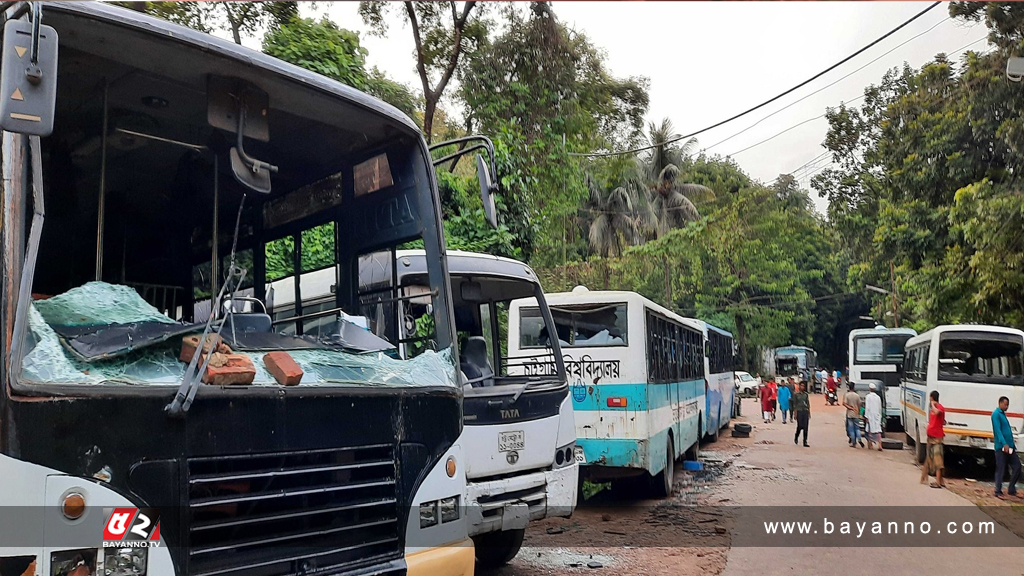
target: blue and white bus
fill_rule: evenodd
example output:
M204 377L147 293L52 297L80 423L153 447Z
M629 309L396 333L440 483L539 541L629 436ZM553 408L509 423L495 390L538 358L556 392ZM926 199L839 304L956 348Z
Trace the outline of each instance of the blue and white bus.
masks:
M731 333L699 320L695 322L701 326L706 343L705 366L706 392L705 412L707 416L703 421L705 438L716 440L721 430L729 425L732 416L735 391L733 365L734 367L734 341Z
M554 320L572 393L576 425L576 457L581 466L580 476L592 481L619 481L648 476L655 494L664 497L671 493L675 460L682 456L692 460L698 458L699 444L709 425L718 426L728 422L730 404L721 405L732 400L732 393L715 395L715 421L709 420L708 326L697 320L684 318L633 292L591 291L579 286L570 293L548 294L547 299ZM515 301L510 310L509 354L516 357L544 347L550 335L534 319L538 311ZM716 340L727 334L711 327ZM731 372L725 386L732 388Z

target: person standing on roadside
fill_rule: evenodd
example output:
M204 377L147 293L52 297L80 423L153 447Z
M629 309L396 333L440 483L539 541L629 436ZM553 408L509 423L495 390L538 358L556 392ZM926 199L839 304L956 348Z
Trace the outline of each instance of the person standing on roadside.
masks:
M848 391L844 396L842 405L847 409L846 416L846 429L849 440L850 447L856 448L858 441L863 448L863 442L859 437L860 428L859 430L861 400L860 396L854 391L855 385L852 381L848 385Z
M933 472L936 477L936 483L930 486L934 488L945 488L945 483L943 477L944 462L943 455L944 448L943 444L945 423L944 408L939 402L939 393L936 389L930 393L929 408L929 421L926 432L927 436L927 446L926 459L922 469L921 484L927 484L928 473Z
M872 444L876 445L878 451L882 451L881 441L882 427L882 404L881 399L877 392L876 383L869 383L869 392L865 399L865 431L867 438L868 450L872 449Z
M801 431L803 434L803 447L809 447L807 440L808 428L810 413L810 404L805 385L801 383L793 397L792 404L797 425L794 437L794 444L796 444Z
M995 460L996 465L995 474L995 497L1003 500L1002 485L1005 471L1008 465L1010 469L1009 485L1006 493L1012 497L1017 495L1016 484L1021 474L1021 464L1016 450L1014 437L1005 412L1009 407L1009 400L1007 396L999 397L997 409L993 411L991 416L994 438Z
M769 385L774 383L770 381L759 388L759 395L763 419L765 424L769 423L771 419L771 389Z
M782 412L782 418L783 424L787 424L787 415L790 410L790 401L793 394L791 387L791 384L785 384L779 387L778 392L778 405Z
M771 420L774 421L776 417L777 408L778 388L778 384L774 381L770 381L769 384L770 398L770 402Z

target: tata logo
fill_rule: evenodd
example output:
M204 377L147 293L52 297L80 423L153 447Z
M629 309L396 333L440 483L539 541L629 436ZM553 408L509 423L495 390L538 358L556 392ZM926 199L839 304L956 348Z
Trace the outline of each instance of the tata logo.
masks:
M586 398L587 394L587 387L582 384L582 381L572 386L571 391L574 402L579 403L583 402Z
M501 418L503 419L520 418L520 413L518 409L512 408L514 409L501 409L499 410Z
M519 460L519 456L518 452L513 450L507 453L506 458L507 462L511 465L515 465Z

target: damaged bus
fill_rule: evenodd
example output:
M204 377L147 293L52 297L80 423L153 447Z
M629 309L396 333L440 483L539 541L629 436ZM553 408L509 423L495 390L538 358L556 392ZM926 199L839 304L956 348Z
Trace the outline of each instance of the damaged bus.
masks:
M475 559L464 513L465 464L453 312L435 178L427 146L416 124L395 109L342 84L213 37L107 3L6 3L0 105L2 192L3 391L0 400L0 576L368 574L472 574ZM405 359L379 323L395 324L403 297L395 283L365 295L358 284L361 262L414 242L425 250L422 290L414 298L426 304L420 354ZM331 325L308 335L303 326L321 316L302 311L300 276L324 260L334 278L331 307L340 314ZM275 323L267 311L267 280L292 278L299 303L288 323ZM315 241L323 258L311 260L305 246Z
M556 330L539 281L530 266L511 259L470 252L449 251L448 260L464 396L465 437L461 442L467 479L465 507L478 564L483 567L503 566L519 552L529 520L571 515L576 503L578 467L575 457L575 431L572 407L558 342L544 337ZM401 288L399 324L375 323L377 331L397 339L402 357L414 356L422 351L431 316L427 256L424 250L399 250L396 262L389 251L361 261L360 276L363 293L371 294L394 283ZM305 328L320 331L339 315L333 309L333 274L327 269L302 275L302 308L305 314L327 311L319 322ZM295 313L294 288L287 279L272 283L274 322L287 322ZM522 337L519 326L508 322L510 311L525 306L531 322ZM520 349L520 337L531 344Z

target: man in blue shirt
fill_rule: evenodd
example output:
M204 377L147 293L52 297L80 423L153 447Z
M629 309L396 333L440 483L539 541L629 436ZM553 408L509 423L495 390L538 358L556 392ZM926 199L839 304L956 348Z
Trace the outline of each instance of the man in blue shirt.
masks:
M1002 486L1005 469L1009 465L1011 472L1007 493L1011 496L1017 496L1016 484L1021 474L1021 464L1016 449L1012 430L1008 422L1006 411L1009 406L1009 398L1004 396L998 400L998 407L991 415L993 430L996 467L995 476L995 497L1003 499Z

